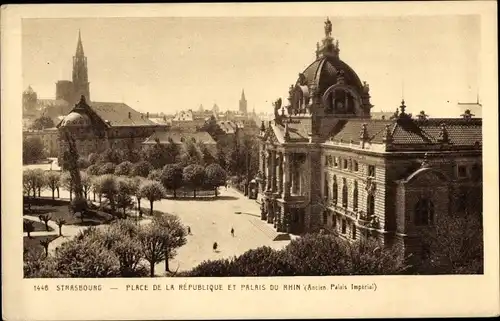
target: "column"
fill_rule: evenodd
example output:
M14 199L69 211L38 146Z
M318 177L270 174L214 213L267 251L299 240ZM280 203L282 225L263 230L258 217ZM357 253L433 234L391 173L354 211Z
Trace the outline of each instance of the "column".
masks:
M284 183L283 185L284 197L286 197L290 196L290 190L291 186L290 177L290 173L291 165L290 167L291 154L289 153L284 153L283 160L283 177Z
M291 194L294 195L296 194L296 187L295 170L296 162L294 161L295 157L295 154L291 154L290 157L290 161L289 170L290 180Z
M265 146L263 146L261 153L261 171L262 175L261 180L262 178L261 185L262 191L263 193L266 189L266 180L267 176L266 169L266 157Z
M278 166L278 192L280 195L281 196L283 192L283 168L284 170L283 161L284 157L282 152L279 153Z
M271 182L272 186L271 190L273 193L276 192L277 188L276 165L277 167L276 156L276 152L274 149L271 153L271 162L272 178Z
M269 150L267 150L267 178L266 191L270 191L272 186L272 152Z

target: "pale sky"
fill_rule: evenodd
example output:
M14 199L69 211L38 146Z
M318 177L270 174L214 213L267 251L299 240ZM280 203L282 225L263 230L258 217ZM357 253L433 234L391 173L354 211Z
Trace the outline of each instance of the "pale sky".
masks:
M88 60L91 100L123 102L140 111L173 113L178 110L198 108L201 103L207 109L217 103L222 110L236 110L244 88L249 110L272 112L271 102L280 97L286 101L289 86L296 81L298 74L314 61L316 44L324 35L324 17L293 17L181 18L27 19L23 20L22 40L23 86L31 85L40 98L55 98L55 83L59 80L71 80L72 58L76 49L78 30L81 29L84 50ZM403 93L409 113L424 110L432 116L440 116L456 106L457 101L475 101L479 89L480 16L466 15L364 18L330 16L333 26L332 36L340 41L340 58L352 67L361 79L370 83L373 110L393 111L399 106Z

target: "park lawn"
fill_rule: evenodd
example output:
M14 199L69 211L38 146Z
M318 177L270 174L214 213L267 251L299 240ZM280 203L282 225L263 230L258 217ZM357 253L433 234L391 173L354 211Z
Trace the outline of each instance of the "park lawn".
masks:
M150 208L148 207L141 207L141 209L143 213L143 217L145 217L150 216ZM153 214L152 216L163 216L165 213L161 211L157 210L154 209L154 206L153 209ZM131 216L135 216L136 215L135 210Z
M27 237L28 236L23 237L23 245L25 250L36 253L36 252L41 253L45 253L44 247L40 244L40 241L47 239L51 242L58 238L60 236L56 235L50 235L46 236L32 236L31 238Z
M33 232L43 231L47 231L46 229L45 223L44 223L40 221L35 221L24 219L22 220L25 221L32 221L33 223L34 228ZM53 230L49 225L49 229L48 231L53 231ZM24 229L24 224L23 227L23 232L27 232Z
M56 222L59 219L63 219L66 221L65 225L92 225L107 224L115 218L110 214L94 209L87 211L86 217L84 217L84 221L82 222L79 215L75 215L70 212L67 204L63 205L32 205L31 211L25 211L25 215L37 216L41 214L46 214L50 215L52 221Z

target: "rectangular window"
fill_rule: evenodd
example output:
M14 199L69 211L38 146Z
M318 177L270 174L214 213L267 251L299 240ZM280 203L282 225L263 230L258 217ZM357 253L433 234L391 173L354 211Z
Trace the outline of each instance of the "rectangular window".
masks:
M335 229L337 226L337 218L335 214L334 214L332 218L332 225Z
M342 165L343 169L347 169L348 167L348 163L347 159L343 159L342 161L343 167Z
M352 238L355 240L357 236L356 232L357 233L356 225L353 223L352 228Z
M467 167L462 165L459 165L458 168L458 177L461 178L467 177Z
M373 165L368 165L368 176L371 177L375 177L375 166Z
M342 234L346 234L346 220L344 219L342 219Z
M355 171L356 173L359 169L358 168L358 162L357 161L353 161L354 172Z

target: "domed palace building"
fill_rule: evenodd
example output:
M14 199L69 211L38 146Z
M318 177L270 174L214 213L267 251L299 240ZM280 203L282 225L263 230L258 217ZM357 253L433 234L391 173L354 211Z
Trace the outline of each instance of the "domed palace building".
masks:
M289 91L288 104L282 104L281 98L274 103L274 119L267 124L263 122L260 129L260 168L258 180L262 203L262 219L273 225L280 232L299 234L323 230L335 231L348 240L375 238L387 245L401 244L407 253L419 254L421 250L420 238L423 230L435 225L441 217L455 213L482 213L482 119L474 117L468 110L459 118L430 118L423 112L416 116L409 114L403 101L398 112L388 119L372 119L369 85L361 80L354 70L340 59L339 43L331 36L332 28L331 21L325 21L325 37L316 49L316 60L303 71Z
M64 152L68 147L68 143L64 136L65 133L69 133L74 140L80 157L85 157L92 153L99 153L104 151L109 148L124 150L137 150L142 148L142 144L145 140L156 132L163 132L169 128L165 125L160 125L152 121L145 115L122 103L97 103L87 104L85 97L82 95L80 100L71 111L62 120L57 126L59 133L59 158L61 158Z

